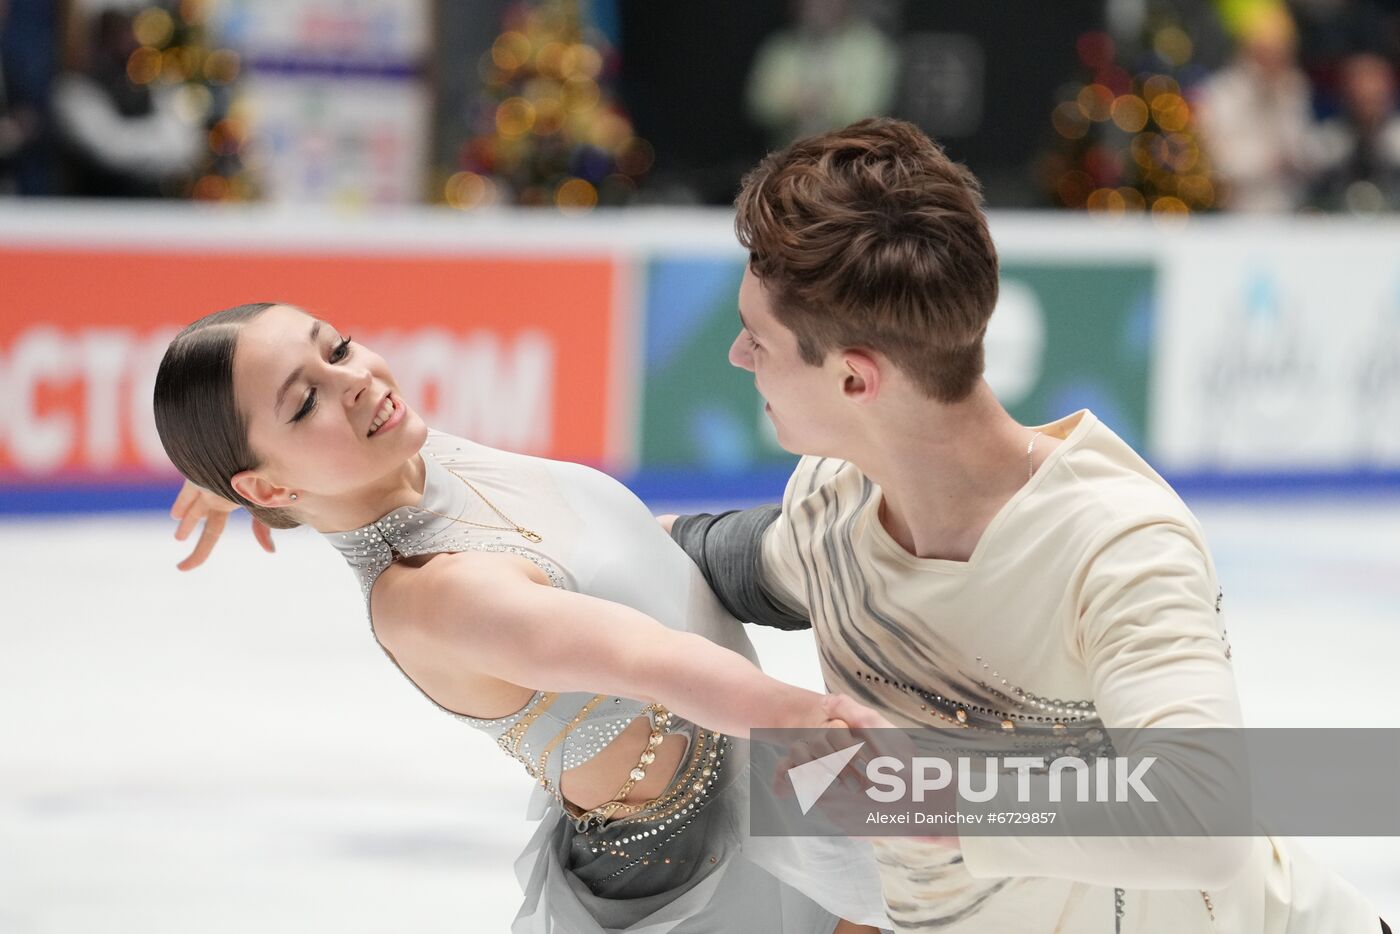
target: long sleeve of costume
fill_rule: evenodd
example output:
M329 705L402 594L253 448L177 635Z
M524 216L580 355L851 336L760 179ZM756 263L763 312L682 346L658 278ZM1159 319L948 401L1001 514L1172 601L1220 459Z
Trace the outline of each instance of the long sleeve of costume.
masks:
M812 626L805 612L794 609L795 601L775 597L765 585L761 567L768 534L781 517L778 505L766 505L751 509L730 511L716 515L702 514L677 517L670 533L696 564L726 609L739 620L786 630L808 629Z
M1095 706L1110 735L1122 729L1155 728L1132 734L1134 748L1118 748L1119 755L1157 755L1164 782L1181 801L1219 803L1219 795L1237 793L1248 777L1232 747L1203 749L1191 740L1190 728L1236 728L1242 725L1238 695L1216 607L1217 587L1203 547L1191 530L1173 522L1156 522L1114 533L1083 565L1077 594L1066 605L1066 637L1089 673ZM1151 806L1142 805L1135 822L1133 811L1125 812L1122 836L965 836L961 842L966 869L975 877L1044 876L1139 889L1214 888L1232 879L1250 853L1250 841L1244 837L1143 836L1143 827L1151 827ZM1177 807L1171 810L1174 829L1193 816L1193 808Z

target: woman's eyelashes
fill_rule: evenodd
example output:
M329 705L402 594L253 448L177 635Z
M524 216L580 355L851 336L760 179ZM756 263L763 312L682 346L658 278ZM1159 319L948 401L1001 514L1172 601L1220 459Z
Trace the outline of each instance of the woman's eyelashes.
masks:
M298 422L312 413L316 405L317 392L314 387L309 390L302 406L291 420L293 423ZM352 336L348 335L333 347L330 356L330 363L340 363L349 356L349 346L352 340Z

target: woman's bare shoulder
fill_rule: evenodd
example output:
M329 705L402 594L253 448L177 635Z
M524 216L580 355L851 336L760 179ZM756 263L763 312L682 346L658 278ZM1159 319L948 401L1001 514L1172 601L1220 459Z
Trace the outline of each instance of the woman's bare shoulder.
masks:
M494 716L491 711L518 708L532 691L482 670L475 652L470 651L473 623L480 619L483 601L472 597L488 586L509 586L511 579L523 576L526 568L516 568L512 563L490 560L500 556L478 553L445 553L399 560L382 572L371 594L372 619L376 637L410 678L438 704L450 710L472 716Z
M547 584L548 580L538 568L526 559L507 553L466 551L400 558L381 573L371 593L371 612L380 641L420 633L424 627L440 627L444 620L466 625L474 614L489 606L491 595L512 586L531 582Z

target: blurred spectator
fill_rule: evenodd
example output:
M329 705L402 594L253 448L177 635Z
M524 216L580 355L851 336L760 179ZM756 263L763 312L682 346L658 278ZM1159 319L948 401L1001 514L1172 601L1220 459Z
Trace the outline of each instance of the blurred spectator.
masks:
M34 115L30 112L12 107L9 101L4 64L3 49L0 49L0 194L11 194L15 191L16 160L19 152L37 129ZM6 0L0 0L0 30L3 30L7 9Z
M1329 114L1339 109L1343 64L1353 53L1370 52L1395 60L1400 59L1400 5L1393 0L1291 0L1290 4L1299 25L1301 65L1311 78L1321 113Z
M1248 212L1289 212L1301 205L1315 161L1312 146L1313 123L1309 83L1296 64L1297 37L1293 19L1281 4L1254 7L1241 24L1239 52L1235 62L1205 81L1197 105L1202 136L1211 154L1216 174L1223 187L1222 208Z
M179 194L204 151L202 128L179 114L175 88L151 86L156 74L144 74L134 67L133 53L141 48L134 34L130 14L108 8L97 15L84 70L63 73L55 84L53 106L55 123L65 145L69 164L71 194L92 196L151 197Z
M9 18L11 12L8 0L0 0L0 194L33 193L43 190L42 180L46 172L44 153L40 151L43 135L43 116L39 108L42 101L42 76L44 72L44 50L32 48L32 34L23 27L32 26L35 12L42 14L47 11L31 9L20 11L18 28ZM29 54L29 60L11 55L14 50ZM12 33L8 27L16 27Z
M1323 169L1313 188L1312 204L1325 210L1363 212L1400 209L1400 116L1395 113L1396 95L1395 75L1389 63L1378 55L1363 53L1347 58L1342 69L1341 86L1343 113L1325 123L1320 131L1320 153Z
M851 0L794 0L795 25L770 36L759 49L749 76L747 95L751 117L768 131L772 146L779 147L800 137L841 126L862 118L887 113L893 101L898 67L898 53L893 43L865 17L855 12Z

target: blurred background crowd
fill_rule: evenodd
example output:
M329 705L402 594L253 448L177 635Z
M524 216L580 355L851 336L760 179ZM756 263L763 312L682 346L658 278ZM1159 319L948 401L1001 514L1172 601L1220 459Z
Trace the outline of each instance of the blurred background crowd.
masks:
M24 196L128 197L340 204L439 203L466 210L494 204L545 205L580 213L602 204L727 204L743 171L772 146L868 115L891 114L916 121L982 177L992 207L1184 214L1203 211L1372 213L1400 209L1399 0L1012 0L962 4L907 0L710 0L703 4L663 4L639 0L0 0L0 193Z

